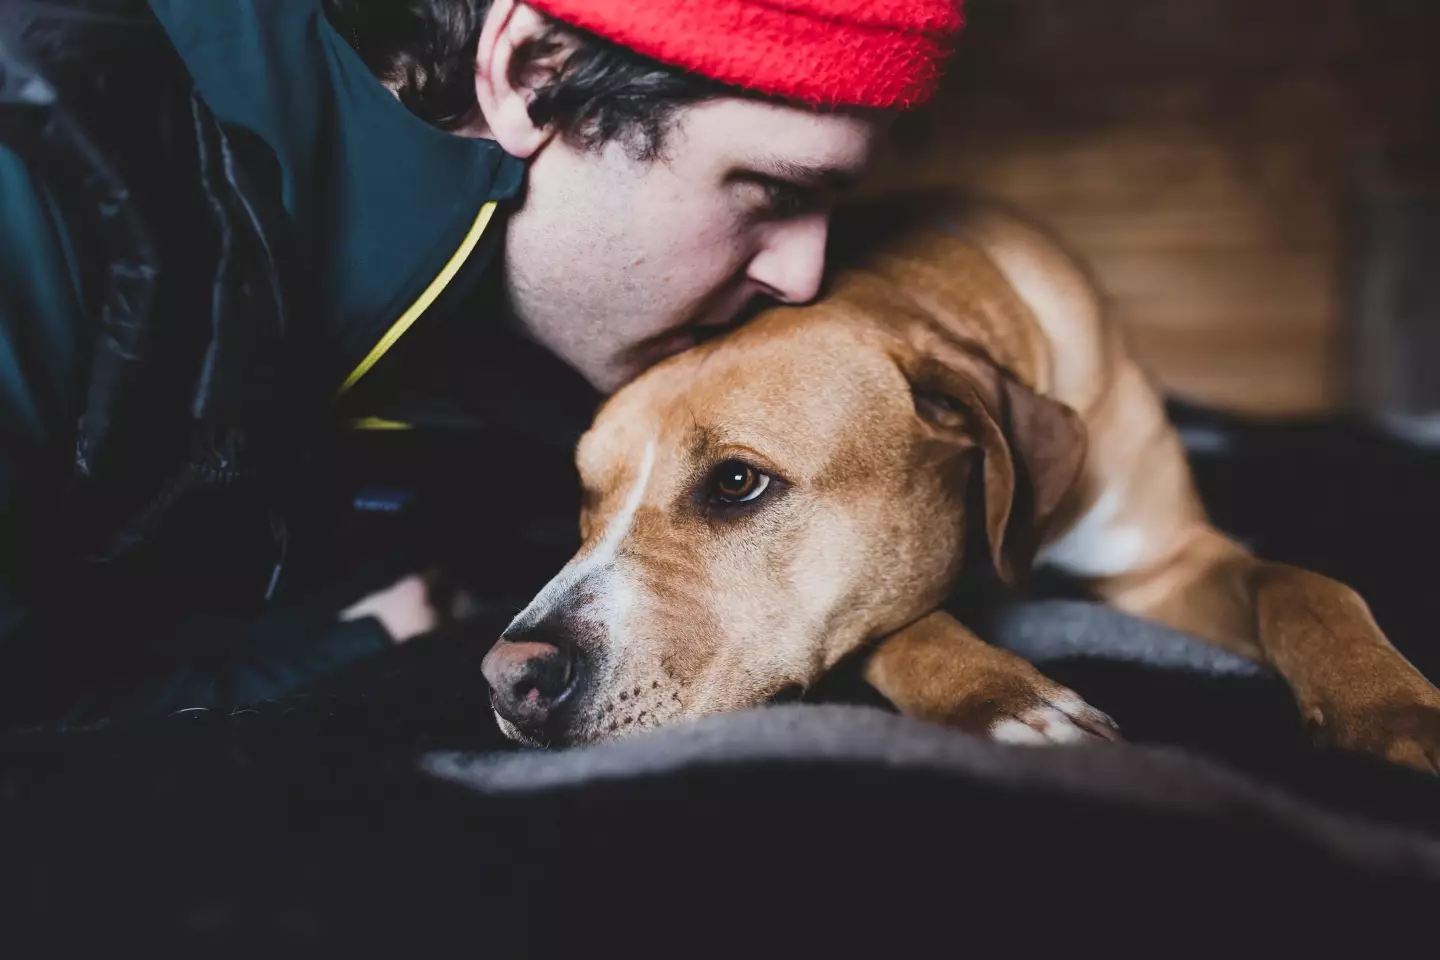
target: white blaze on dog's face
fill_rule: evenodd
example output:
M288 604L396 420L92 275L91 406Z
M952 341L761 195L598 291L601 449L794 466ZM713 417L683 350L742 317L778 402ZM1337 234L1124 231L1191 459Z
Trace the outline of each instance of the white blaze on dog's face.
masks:
M814 308L771 312L737 333L661 364L611 399L581 442L577 458L584 488L581 550L505 632L511 648L533 637L572 648L575 661L562 704L527 730L501 717L502 728L517 738L549 743L597 740L692 716L757 704L792 686L806 687L858 645L893 631L939 603L961 557L963 477L939 465L957 451L920 430L911 390L880 332Z

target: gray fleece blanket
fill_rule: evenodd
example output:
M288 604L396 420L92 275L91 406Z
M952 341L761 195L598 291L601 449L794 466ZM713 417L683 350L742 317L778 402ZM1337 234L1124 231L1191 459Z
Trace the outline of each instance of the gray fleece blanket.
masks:
M1045 600L1004 606L995 616L987 635L991 643L1004 647L1040 666L1082 658L1099 659L1114 663L1130 663L1166 670L1220 677L1258 678L1270 675L1267 667L1180 633L1115 611L1097 603L1069 600Z
M496 742L477 677L441 651L391 662L388 686L370 682L237 717L180 719L148 730L6 745L0 791L0 949L5 955L290 956L550 956L609 953L674 956L842 956L1098 950L1154 956L1205 950L1427 949L1440 892L1440 791L1430 779L1360 758L1316 754L1264 729L1294 723L1283 688L1257 665L1090 605L1056 601L1002 610L986 631L1116 716L1134 743L1060 748L1004 747L867 706L798 704L713 717L607 745L561 751L518 751Z
M1053 749L1002 745L867 707L786 705L710 717L607 745L579 749L488 754L436 750L418 758L421 770L484 795L519 797L604 783L614 784L761 764L855 765L900 773L912 772L979 781L1014 792L1034 791L1131 808L1138 815L1152 809L1180 817L1252 818L1283 828L1315 849L1373 870L1411 872L1440 882L1440 839L1336 814L1199 757L1172 749L1099 745Z

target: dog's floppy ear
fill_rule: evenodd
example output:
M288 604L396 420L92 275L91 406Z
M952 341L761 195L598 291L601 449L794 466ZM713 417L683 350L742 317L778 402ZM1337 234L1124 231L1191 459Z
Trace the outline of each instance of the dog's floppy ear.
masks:
M915 399L917 414L932 432L962 446L979 446L981 453L985 526L994 567L1005 582L1013 584L1027 575L1046 526L1079 475L1086 452L1086 433L1081 419L1069 406L1039 395L980 354L947 346L910 362L906 371Z

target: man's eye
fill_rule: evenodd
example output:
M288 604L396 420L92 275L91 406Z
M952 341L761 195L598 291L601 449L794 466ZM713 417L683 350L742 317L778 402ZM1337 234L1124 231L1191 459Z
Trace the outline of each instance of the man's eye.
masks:
M762 495L771 485L771 477L738 460L730 460L719 465L711 475L709 490L712 499L728 504L744 503L753 501Z
M816 200L812 192L797 186L774 181L765 183L768 207L771 215L779 220L796 217L808 212L816 206Z

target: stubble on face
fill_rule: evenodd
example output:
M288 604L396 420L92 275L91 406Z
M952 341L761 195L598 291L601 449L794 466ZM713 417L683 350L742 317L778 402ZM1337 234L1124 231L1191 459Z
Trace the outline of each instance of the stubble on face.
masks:
M505 286L521 328L608 394L653 364L694 344L697 336L732 322L756 296L774 293L748 273L757 253L780 241L786 217L826 216L836 183L854 178L866 164L882 123L875 117L822 113L731 97L683 109L669 133L662 156L654 161L637 160L622 142L591 150L556 137L530 163L526 196L506 227ZM776 196L790 190L814 206L776 209Z

